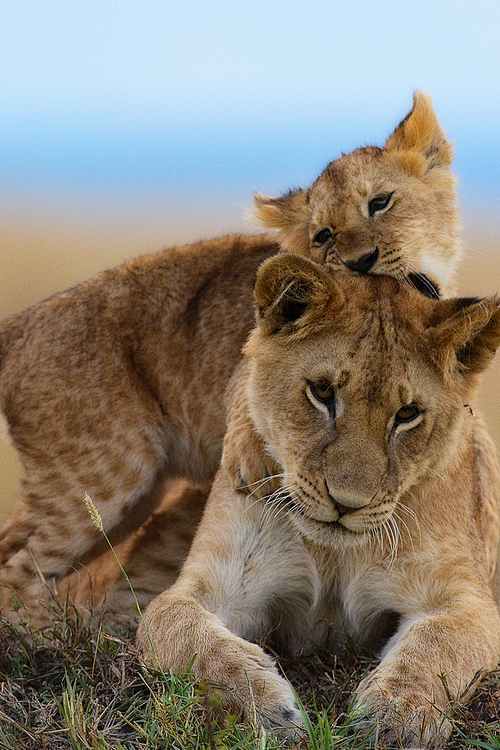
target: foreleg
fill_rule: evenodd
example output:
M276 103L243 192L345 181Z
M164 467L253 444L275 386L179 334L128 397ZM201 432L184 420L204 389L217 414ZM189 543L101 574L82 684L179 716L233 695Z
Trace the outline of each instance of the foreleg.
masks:
M500 654L500 621L496 605L486 596L472 593L437 612L406 617L387 646L380 665L361 681L357 693L357 704L368 711L370 727L375 725L377 735L386 742L395 742L399 747L409 748L425 746L436 738L446 738L451 730L449 714L454 702L463 700L474 690L477 673L495 668Z
M215 480L205 513L178 581L168 590L155 599L145 612L136 637L148 664L167 670L187 669L191 665L194 676L221 687L223 706L239 709L246 720L272 727L292 727L301 725L301 717L291 689L261 647L249 641L262 639L275 628L284 627L291 610L296 618L300 618L302 608L307 609L313 592L308 590L310 563L307 552L285 519L276 520L266 516L266 506L261 500L254 504L242 493L233 492L226 470L221 470Z

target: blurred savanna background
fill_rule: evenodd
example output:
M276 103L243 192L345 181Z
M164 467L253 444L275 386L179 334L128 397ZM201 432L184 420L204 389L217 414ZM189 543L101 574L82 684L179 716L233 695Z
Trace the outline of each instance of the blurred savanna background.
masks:
M182 3L147 0L141 3L111 0L66 3L25 1L2 7L0 30L0 318L127 259L165 247L234 232L258 232L250 218L254 191L275 194L310 183L331 159L360 145L381 144L411 107L414 89L430 92L440 122L455 146L455 164L463 213L464 251L459 290L469 296L500 292L500 44L500 10L497 2L423 1L416 6L388 0L382 5L364 2L341 4L331 0L252 2L186 0ZM0 523L19 494L20 468L6 438L0 438ZM500 446L499 360L486 376L480 403L492 433Z

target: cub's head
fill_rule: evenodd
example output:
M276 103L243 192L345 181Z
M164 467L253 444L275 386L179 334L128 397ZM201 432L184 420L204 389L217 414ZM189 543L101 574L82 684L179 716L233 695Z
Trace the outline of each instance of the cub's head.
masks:
M430 300L411 288L385 276L349 277L298 256L283 254L266 261L259 271L255 291L259 321L245 348L251 365L247 391L253 422L284 474L282 501L301 531L320 544L336 544L341 537L352 543L385 524L396 510L401 495L437 473L443 475L457 464L458 456L469 455L472 416L468 406L476 388L479 374L489 364L500 341L500 299L491 298L480 301L468 299Z
M360 148L330 163L309 189L292 191L278 198L256 195L256 214L266 227L277 229L279 241L285 249L334 267L361 274L386 274L402 280L407 277L423 292L431 296L448 296L454 293L454 270L460 254L458 212L454 178L450 169L452 150L436 118L429 97L416 92L412 110L391 135L383 148L374 147Z

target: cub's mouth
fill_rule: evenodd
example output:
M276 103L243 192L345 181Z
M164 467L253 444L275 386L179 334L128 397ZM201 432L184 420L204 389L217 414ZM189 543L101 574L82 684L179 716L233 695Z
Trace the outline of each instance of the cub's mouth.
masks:
M425 296L432 299L440 299L440 292L439 288L429 277L422 273L409 273L405 275L405 281L414 288Z
M288 495L287 500L288 507L292 512L292 518L294 513L295 514L299 515L303 520L310 524L320 528L328 528L334 530L335 532L350 535L357 535L364 532L351 529L345 526L340 522L344 514L340 514L338 518L330 521L317 519L305 513L302 507L298 504ZM354 513L355 509L351 511Z
M394 499L385 497L383 502L376 507L348 508L341 506L338 518L334 520L320 520L310 515L296 502L288 495L287 506L292 521L307 534L315 535L316 531L322 535L326 532L334 537L339 536L354 539L362 539L372 534L377 534L392 518L395 507Z

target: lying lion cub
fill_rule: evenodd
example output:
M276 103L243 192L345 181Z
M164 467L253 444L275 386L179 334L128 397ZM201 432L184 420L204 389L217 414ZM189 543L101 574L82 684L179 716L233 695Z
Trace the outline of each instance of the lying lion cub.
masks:
M289 255L268 259L259 270L255 291L259 321L244 350L245 394L255 429L280 468L281 489L263 500L233 489L224 458L190 552L177 582L148 607L137 637L148 663L170 669L193 667L194 674L228 688L224 704L240 706L245 717L268 726L292 727L302 723L291 689L256 642L271 634L274 642L298 652L333 647L346 633L362 642L383 643L380 665L359 684L356 701L384 739L415 748L449 732L449 702L467 695L477 671L495 668L500 652L500 619L492 591L500 513L479 491L471 404L481 372L488 366L500 341L500 299L434 301L387 277L345 278L305 259Z
M21 601L30 611L32 622L45 620L36 602L48 595L39 573L54 587L79 562L97 557L100 539L83 503L85 492L91 496L114 543L141 525L163 496L166 483L180 477L208 487L219 464L226 425L225 388L240 358L240 351L253 322L252 289L258 264L280 248L273 239L264 236L215 240L138 259L102 274L4 321L0 326L0 404L25 470L22 499L0 536L0 612L12 618L11 603ZM258 211L265 224L276 228L283 248L356 274L387 274L409 280L430 295L451 293L454 286L454 270L459 254L459 231L450 149L427 97L417 94L412 110L381 148L361 148L332 162L309 190L297 190L277 199L258 197ZM274 470L258 439L248 440L247 416L235 400L229 445L234 447L231 466L233 484L255 482ZM478 443L478 451L492 451L485 435ZM480 478L491 485L487 465ZM244 451L239 449L239 435L245 435Z

